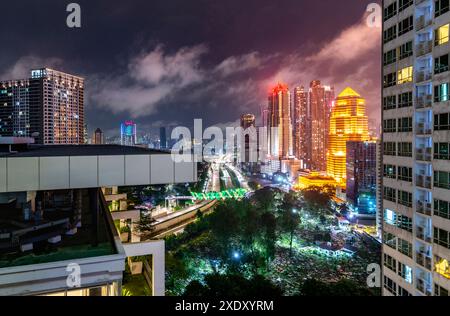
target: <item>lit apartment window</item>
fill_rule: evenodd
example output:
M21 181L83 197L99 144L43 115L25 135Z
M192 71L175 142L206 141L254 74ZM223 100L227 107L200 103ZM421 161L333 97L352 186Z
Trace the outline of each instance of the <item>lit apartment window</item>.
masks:
M396 179L396 166L387 164L389 165L384 165L384 177L392 179Z
M399 12L403 11L404 10L413 4L414 1L412 0L399 0Z
M447 219L450 219L450 204L449 202L436 199L434 201L434 215L437 216Z
M434 87L434 102L442 102L449 101L450 97L449 88L449 83L444 83Z
M406 282L412 284L412 268L400 262L398 262L398 275L402 277Z
M386 209L385 211L384 220L387 224L395 226L396 224L396 220L397 220L395 212L389 209ZM395 193L395 190L391 189L390 191L394 193ZM385 198L386 200L386 197Z
M413 81L413 67L411 66L407 67L406 67L398 71L397 78L397 84L401 84L408 83Z
M393 2L393 3L389 5L389 6L384 9L384 21L386 21L397 14L397 2Z
M437 74L445 72L449 70L449 54L448 54L435 58L435 69L434 73Z
M447 43L449 40L449 26L450 24L446 24L435 30L435 46L441 45Z
M436 0L435 3L435 17L437 17L449 11L449 0Z
M398 30L398 36L400 36L412 30L413 30L413 16L411 16L403 20L399 23Z

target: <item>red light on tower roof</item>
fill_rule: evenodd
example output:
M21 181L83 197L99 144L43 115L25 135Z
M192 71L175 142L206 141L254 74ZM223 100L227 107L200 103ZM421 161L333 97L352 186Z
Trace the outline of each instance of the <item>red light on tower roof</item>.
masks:
M274 86L270 92L274 95L278 94L278 93L282 92L284 93L289 91L288 85L283 83L278 83L275 87Z

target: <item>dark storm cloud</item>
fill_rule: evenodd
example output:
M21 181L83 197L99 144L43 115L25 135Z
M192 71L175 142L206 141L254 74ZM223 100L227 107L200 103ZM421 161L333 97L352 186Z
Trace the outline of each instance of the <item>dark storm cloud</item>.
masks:
M310 80L319 79L340 89L350 85L367 98L371 116L378 118L380 82L379 29L368 28L363 17L369 1L363 0L243 0L158 0L108 1L104 0L74 1L48 0L21 0L3 5L0 23L0 77L7 80L11 76L25 76L30 67L49 66L87 77L87 119L90 129L99 126L106 130L116 129L120 121L134 117L141 126L140 131L159 125L178 124L191 125L194 118L203 118L206 124L222 124L235 121L244 112L259 113L259 106L265 103L267 90L275 81L284 81L292 85L308 85ZM69 30L65 24L66 15L65 8L69 2L78 2L82 9L82 29Z

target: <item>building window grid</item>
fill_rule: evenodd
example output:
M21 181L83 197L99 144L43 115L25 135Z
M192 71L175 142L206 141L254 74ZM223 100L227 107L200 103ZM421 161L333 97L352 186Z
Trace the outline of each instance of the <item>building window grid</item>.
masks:
M408 142L401 142L399 143L398 144L398 156L403 157L412 157L412 143Z
M448 249L450 249L450 233L447 231L446 230L435 227L434 228L434 233L433 237L434 239L434 243Z
M440 217L450 220L450 202L444 201L438 199L434 199L434 215Z
M445 24L447 25L444 25L435 30L435 46L443 45L449 41L449 30L450 24Z
M443 83L434 87L434 102L444 102L449 101L450 98L449 83Z
M409 182L411 183L413 179L413 173L412 168L399 166L398 169L398 180L401 181Z
M399 0L399 6L398 4L399 8L398 11L401 12L408 8L409 7L414 3L414 0Z
M449 69L449 54L446 54L435 58L435 63L434 72L435 74L439 74L445 72L447 72Z
M409 17L401 21L398 26L398 36L400 36L405 34L408 32L413 30L414 24L413 20L413 16L409 16Z
M398 106L399 108L412 107L413 105L413 93L411 92L407 92L398 95Z
M434 159L439 160L450 160L450 143L446 142L447 143L434 143Z
M435 3L435 17L436 17L440 16L449 11L449 0L436 0Z

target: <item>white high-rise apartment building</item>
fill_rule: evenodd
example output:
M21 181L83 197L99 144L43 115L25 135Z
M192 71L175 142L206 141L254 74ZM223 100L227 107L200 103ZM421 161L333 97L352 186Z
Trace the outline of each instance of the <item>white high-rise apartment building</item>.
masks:
M383 217L383 295L448 296L450 291L450 131L449 54L450 50L449 31L450 17L449 0L386 0L382 2L384 7L383 24L383 148L383 182L381 191L383 199L382 207Z

